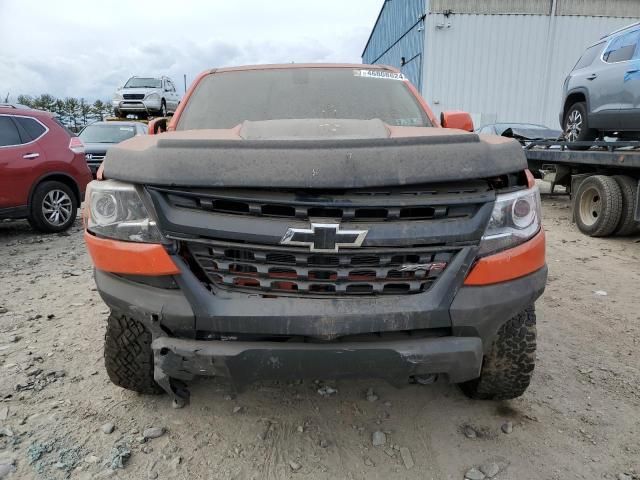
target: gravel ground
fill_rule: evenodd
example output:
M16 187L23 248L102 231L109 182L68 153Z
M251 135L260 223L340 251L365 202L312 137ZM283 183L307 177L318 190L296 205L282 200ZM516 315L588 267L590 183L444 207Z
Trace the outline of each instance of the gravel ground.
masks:
M378 381L258 384L233 399L225 383L204 379L193 383L191 406L181 410L172 410L169 398L138 395L111 385L103 368L102 346L107 310L95 290L90 263L83 245L80 222L66 235L35 235L25 222L0 222L0 478L18 479L164 478L191 479L445 479L482 478L493 473L497 479L640 479L640 366L638 348L640 341L640 237L599 239L582 236L571 222L568 198L557 196L543 198L550 275L547 293L538 303L539 351L533 384L522 398L505 402L470 401L454 386L442 383L426 386L411 385L399 390Z

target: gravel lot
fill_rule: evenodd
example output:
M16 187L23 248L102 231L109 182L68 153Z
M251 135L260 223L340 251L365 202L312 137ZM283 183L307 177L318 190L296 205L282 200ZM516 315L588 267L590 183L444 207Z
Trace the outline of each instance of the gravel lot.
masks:
M585 237L571 224L568 198L557 196L543 198L550 275L547 292L538 305L539 346L537 366L532 386L522 398L506 402L469 401L455 386L439 383L428 386L411 385L399 390L378 381L258 384L232 399L224 382L203 379L193 384L191 406L181 410L173 410L167 397L140 396L111 385L102 366L102 342L107 311L95 290L90 263L83 245L80 222L66 235L38 236L23 221L0 223L0 478L41 479L144 478L211 479L462 479L472 467L497 470L497 479L640 479L640 237L600 239Z

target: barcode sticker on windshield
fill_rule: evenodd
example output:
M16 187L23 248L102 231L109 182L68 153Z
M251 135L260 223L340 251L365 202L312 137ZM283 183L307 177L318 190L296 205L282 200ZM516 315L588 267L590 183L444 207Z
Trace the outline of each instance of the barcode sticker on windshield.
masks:
M401 73L394 72L382 70L353 70L354 76L372 78L376 78L396 80L404 80L407 78Z

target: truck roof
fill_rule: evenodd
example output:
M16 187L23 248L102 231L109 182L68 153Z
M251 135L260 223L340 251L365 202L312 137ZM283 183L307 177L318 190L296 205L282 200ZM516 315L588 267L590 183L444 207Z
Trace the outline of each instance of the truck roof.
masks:
M393 71L391 72L402 73L397 68L385 65L378 65L351 63L286 63L284 64L272 64L250 65L217 68L211 69L209 73L233 71L258 70L281 69L314 68L332 68L371 69Z

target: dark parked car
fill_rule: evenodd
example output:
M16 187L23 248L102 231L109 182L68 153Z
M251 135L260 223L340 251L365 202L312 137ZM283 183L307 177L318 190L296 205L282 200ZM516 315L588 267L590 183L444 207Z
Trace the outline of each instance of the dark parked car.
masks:
M602 136L637 137L640 132L640 22L605 36L587 49L565 80L563 88L563 102L560 114L560 121L567 140L572 142L581 141L591 141ZM590 148L587 144L573 148Z
M516 139L522 143L534 140L555 140L562 136L562 131L550 128L543 125L520 123L496 123L486 125L476 130L476 133L498 135Z
M81 140L66 129L51 113L32 109L21 108L11 105L0 105L0 218L27 218L32 227L43 232L59 232L71 227L76 217L77 208L82 201L86 185L92 178L84 158L84 148Z
M108 150L114 145L137 135L143 135L147 134L148 130L147 126L143 123L132 121L100 121L87 126L78 134L85 146L85 158L94 178L98 169L102 162Z

